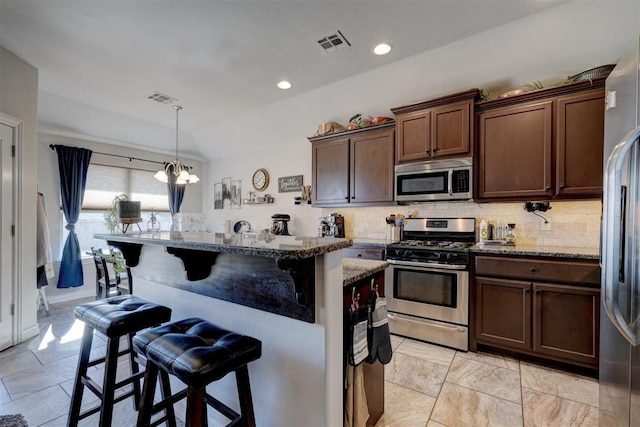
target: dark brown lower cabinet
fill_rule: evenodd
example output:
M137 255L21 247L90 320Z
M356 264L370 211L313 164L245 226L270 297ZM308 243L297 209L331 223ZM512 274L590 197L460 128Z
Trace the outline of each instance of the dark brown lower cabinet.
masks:
M591 288L538 283L533 283L534 304L533 341L533 350L537 353L560 359L564 359L595 367L598 366L600 290Z
M479 344L594 369L598 369L600 298L599 283L595 283L599 274L598 262L583 262L543 260L525 258L493 257L477 256L475 263L476 272L472 306L475 311L472 340L469 348L474 351ZM520 277L512 277L514 271L526 272ZM502 277L485 277L489 274ZM558 282L548 282L555 277Z
M527 350L531 348L531 312L530 283L511 280L502 280L486 278L477 278L476 283L477 293L476 332L478 340L484 341L513 348Z

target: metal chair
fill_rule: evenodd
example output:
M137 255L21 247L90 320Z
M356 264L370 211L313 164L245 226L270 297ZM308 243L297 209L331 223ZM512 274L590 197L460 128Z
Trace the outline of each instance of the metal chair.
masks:
M96 269L96 300L115 295L121 295L122 293L121 288L125 288L129 294L133 294L133 286L131 272L129 267L126 267L126 278L121 277L121 275L115 273L111 275L108 269L108 263L101 248L96 248L92 247L91 249Z

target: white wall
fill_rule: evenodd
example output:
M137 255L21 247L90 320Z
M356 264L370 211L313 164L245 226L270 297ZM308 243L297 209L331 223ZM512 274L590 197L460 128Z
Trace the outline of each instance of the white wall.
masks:
M64 229L63 214L61 208L57 154L49 148L49 144L57 144L87 148L97 152L127 156L154 161L161 161L173 160L168 156L130 148L75 138L39 133L38 138L37 153L39 166L37 170L38 190L44 194L47 214L47 222L49 227L56 277L50 279L46 292L51 302L56 302L95 295L95 267L92 260L87 260L83 263L84 281L84 286L73 288L60 289L56 288L59 265L63 244L62 238ZM158 170L160 165L152 163L136 161L101 155L94 153L91 161L103 164L117 166L134 167L152 172ZM187 186L181 212L201 212L203 188L202 182ZM202 178L204 174L202 162L198 160L181 157L182 161L194 167L194 172Z
M263 150L257 142L255 149L241 156L227 158L219 161L211 161L207 167L208 175L204 188L204 210L210 230L221 232L221 220L231 220L232 225L239 220L247 220L251 225L253 231L268 228L271 223L271 217L274 213L291 215L289 230L292 235L316 236L317 231L318 217L322 215L322 210L306 204L294 205L294 196L300 196L301 192L278 193L278 177L303 175L303 185L311 185L311 143L305 139L293 143L283 144L275 149ZM255 191L251 182L252 175L257 168L266 168L271 176L268 188L263 192L257 193L258 196L268 194L274 197L274 204L252 205L242 205L240 209L213 209L213 184L220 181L224 176L242 180L243 199L247 198L247 191Z
M36 145L37 147L36 130L38 75L38 70L0 46L0 112L24 122L22 146L18 148L21 165L18 187L18 193L14 196L21 210L21 217L16 219L18 242L17 250L22 260L21 271L15 273L19 279L17 301L19 311L18 340L22 341L38 333L35 305L37 292L36 285L36 177L34 172L37 168Z

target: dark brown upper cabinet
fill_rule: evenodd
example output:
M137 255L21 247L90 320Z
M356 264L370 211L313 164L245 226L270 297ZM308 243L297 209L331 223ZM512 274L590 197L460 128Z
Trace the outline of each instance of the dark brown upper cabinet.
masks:
M463 92L432 100L390 109L396 115L396 164L421 161L434 158L455 157L465 157L473 155L473 114L474 102L479 98L479 91L476 89Z
M345 206L387 204L393 203L394 191L394 160L395 122L328 136L308 138L312 143L312 205L317 206Z
M478 201L509 200L599 198L602 193L602 154L604 139L604 78L526 93L522 95L479 103L476 106L477 128L477 148L476 169L477 197Z

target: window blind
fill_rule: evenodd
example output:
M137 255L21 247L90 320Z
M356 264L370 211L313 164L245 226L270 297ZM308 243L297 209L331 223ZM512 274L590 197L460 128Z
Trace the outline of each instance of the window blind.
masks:
M158 181L153 178L153 172L135 169L94 164L90 164L87 175L87 183L82 208L84 210L105 210L109 209L114 198L120 194L127 194L130 200L141 201L141 211L169 211L169 206L167 190L167 184Z

